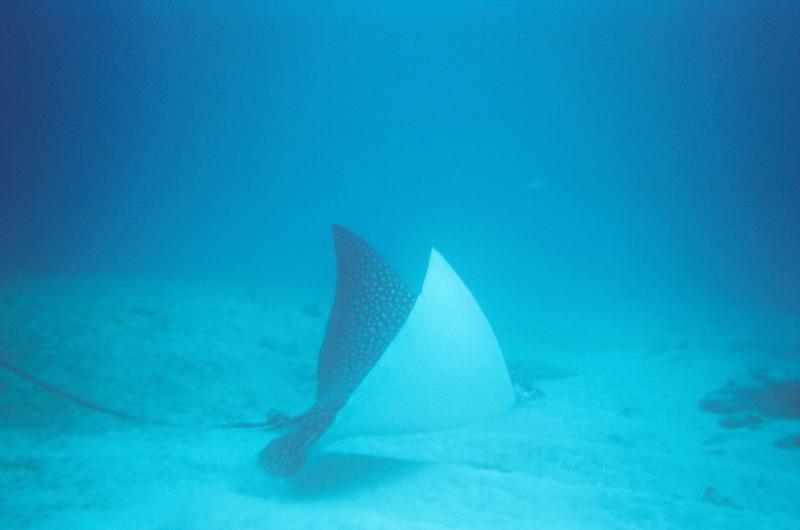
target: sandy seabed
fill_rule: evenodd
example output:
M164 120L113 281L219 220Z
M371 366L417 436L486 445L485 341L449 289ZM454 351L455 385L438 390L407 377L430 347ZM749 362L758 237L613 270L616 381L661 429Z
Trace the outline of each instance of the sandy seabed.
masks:
M520 404L508 414L461 430L400 436L346 439L313 454L305 468L290 480L273 480L259 469L255 456L274 434L262 430L218 429L220 423L262 420L271 407L298 413L314 399L316 354L324 329L328 301L261 286L240 287L149 279L143 278L21 278L0 282L0 358L50 384L98 404L178 426L161 426L109 417L65 401L6 370L0 372L0 529L187 529L334 528L751 529L795 529L800 523L800 317L742 311L695 318L649 315L650 322L625 337L618 332L590 337L578 327L564 324L542 333L540 325L501 341L519 391Z

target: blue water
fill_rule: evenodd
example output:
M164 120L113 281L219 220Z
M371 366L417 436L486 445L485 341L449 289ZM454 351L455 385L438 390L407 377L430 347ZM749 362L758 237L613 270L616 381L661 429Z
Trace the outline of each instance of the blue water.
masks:
M572 6L447 2L441 5L346 2L325 7L312 3L194 3L44 2L35 7L4 1L2 23L3 98L3 269L11 272L138 271L142 269L284 275L295 282L316 278L329 247L328 225L334 221L350 226L402 257L413 248L412 264L432 242L449 251L466 275L487 283L497 274L531 289L555 283L697 290L798 309L800 294L798 218L800 214L800 126L798 8L791 3L709 2L704 4Z
M587 337L612 335L639 325L659 328L661 315L678 315L686 321L709 319L733 309L766 315L765 329L797 321L800 310L800 5L795 2L489 2L5 1L0 5L0 272L7 286L40 278L135 277L209 285L277 286L327 310L335 280L330 224L346 225L372 243L418 292L431 245L441 251L465 280L491 322L512 366L538 355L530 340L547 336L547 365L565 341L547 334L564 322ZM787 339L776 347L796 366L798 344ZM781 456L796 470L797 450ZM2 301L12 307L14 289L7 287ZM782 339L768 333L750 343Z

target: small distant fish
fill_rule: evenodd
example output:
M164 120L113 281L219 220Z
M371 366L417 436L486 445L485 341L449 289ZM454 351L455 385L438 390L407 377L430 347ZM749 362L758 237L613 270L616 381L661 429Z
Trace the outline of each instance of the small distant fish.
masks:
M532 181L528 182L525 188L527 192L532 192L537 190L543 187L546 184L542 181L537 181L539 180L535 181Z

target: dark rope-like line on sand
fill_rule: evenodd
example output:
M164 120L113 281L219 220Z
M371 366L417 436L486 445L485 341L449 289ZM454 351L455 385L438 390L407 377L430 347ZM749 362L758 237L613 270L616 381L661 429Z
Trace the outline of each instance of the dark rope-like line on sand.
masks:
M0 366L37 387L53 395L87 409L122 420L161 426L176 427L189 427L189 425L181 425L159 420L154 420L120 411L94 403L59 388L39 379L18 367L0 358ZM229 429L244 429L267 428L273 426L270 422L238 422L209 425L210 428Z

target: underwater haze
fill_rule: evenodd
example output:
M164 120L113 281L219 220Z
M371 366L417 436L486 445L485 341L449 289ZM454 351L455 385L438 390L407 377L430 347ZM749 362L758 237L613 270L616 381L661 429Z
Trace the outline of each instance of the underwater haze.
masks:
M800 522L800 77L800 2L312 1L0 1L0 497L0 527L12 529L176 528L197 529L266 528L795 528ZM514 385L517 404L505 414L453 429L379 437L354 436L314 452L299 475L280 480L263 473L256 456L274 434L258 429L217 429L220 424L262 422L271 408L300 413L314 402L318 353L337 284L331 225L343 225L369 241L416 294L421 288L433 246L461 277L492 327Z

